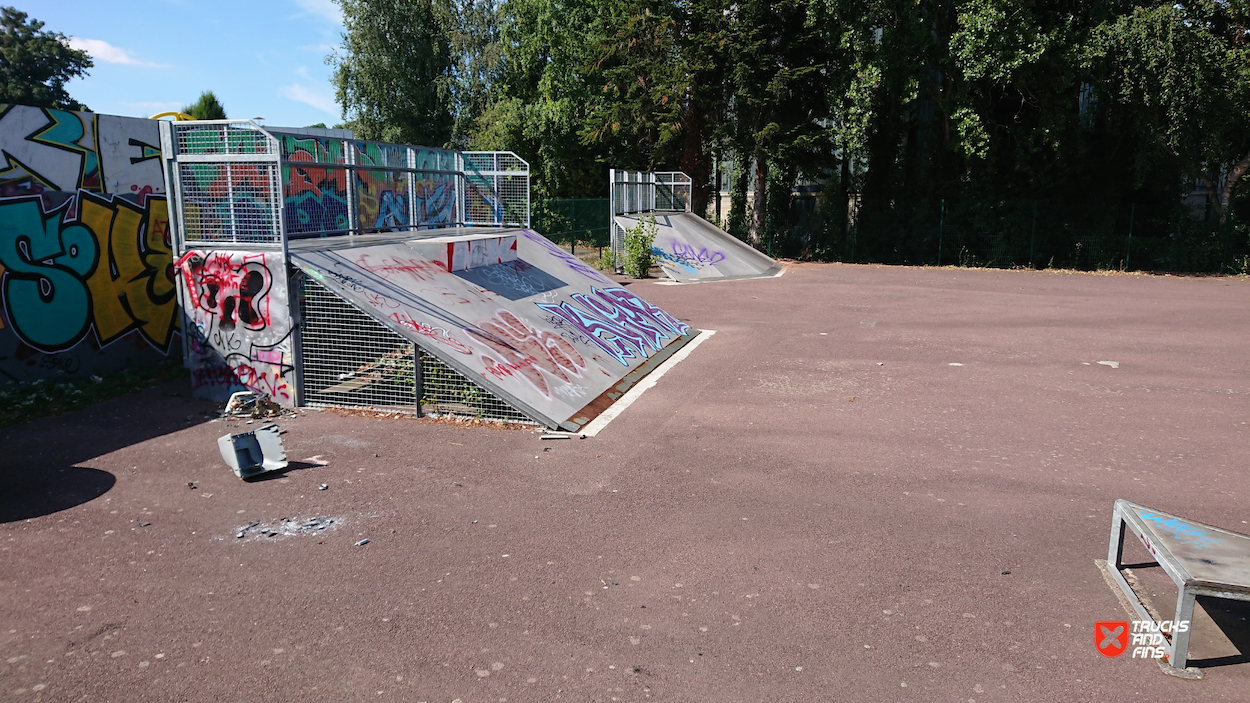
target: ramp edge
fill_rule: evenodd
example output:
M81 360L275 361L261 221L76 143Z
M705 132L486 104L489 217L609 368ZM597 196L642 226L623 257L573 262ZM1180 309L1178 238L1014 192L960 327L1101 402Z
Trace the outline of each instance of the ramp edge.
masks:
M639 382L619 397L609 406L600 411L594 418L584 425L580 434L590 437L595 436L634 402L648 389L656 385L660 378L688 356L701 344L716 333L716 330L691 330L686 340L665 359L656 361L660 362L652 372L641 378ZM674 348L679 345L669 345ZM639 372L645 367L640 367Z

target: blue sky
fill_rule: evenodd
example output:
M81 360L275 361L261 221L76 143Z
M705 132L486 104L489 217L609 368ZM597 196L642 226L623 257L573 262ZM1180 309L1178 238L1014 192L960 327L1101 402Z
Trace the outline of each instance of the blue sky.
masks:
M0 0L45 23L44 31L59 32L71 38L71 45L88 51L95 63L88 76L66 84L70 95L98 113L145 117L194 102L203 90L213 90L231 118L263 117L268 125L299 127L321 122L331 126L342 121L325 59L341 42L341 13L333 0L78 0Z

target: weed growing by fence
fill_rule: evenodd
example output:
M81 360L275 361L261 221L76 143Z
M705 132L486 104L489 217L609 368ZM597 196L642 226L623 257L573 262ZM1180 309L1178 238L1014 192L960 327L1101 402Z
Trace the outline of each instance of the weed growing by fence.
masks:
M658 232L658 228L653 217L649 215L645 220L640 219L636 226L626 230L624 238L624 268L625 274L632 278L640 279L649 277L649 270L654 263L653 258L652 247Z

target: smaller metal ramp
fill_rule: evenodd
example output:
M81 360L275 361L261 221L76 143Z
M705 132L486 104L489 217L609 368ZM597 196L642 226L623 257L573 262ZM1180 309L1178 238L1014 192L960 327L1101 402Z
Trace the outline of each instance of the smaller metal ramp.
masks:
M781 264L720 229L697 215L688 212L616 215L615 222L623 230L631 229L648 217L654 216L658 232L652 248L658 264L668 277L678 282L694 282L777 276L781 271Z
M1164 513L1121 499L1115 502L1107 563L1108 571L1141 621L1154 624L1154 629L1171 636L1161 643L1168 656L1170 667L1164 671L1189 678L1183 673L1188 661L1188 648L1196 597L1203 596L1250 602L1250 536L1244 535ZM1159 625L1121 572L1128 567L1123 562L1125 535L1132 533L1178 587L1178 597L1172 623L1184 623L1184 626L1159 629Z

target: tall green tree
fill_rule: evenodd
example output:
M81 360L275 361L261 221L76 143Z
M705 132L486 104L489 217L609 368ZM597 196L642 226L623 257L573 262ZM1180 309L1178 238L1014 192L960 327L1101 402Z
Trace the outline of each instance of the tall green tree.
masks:
M226 111L213 92L209 90L203 92L195 102L185 106L180 111L199 120L220 120L227 119Z
M451 98L454 121L452 143L459 148L466 148L471 145L478 118L487 110L495 96L502 66L502 46L499 19L499 3L495 0L457 0L453 14L454 23L451 34L452 69Z
M726 121L725 102L724 4L718 1L682 2L671 0L630 0L602 4L592 28L587 34L596 56L588 71L588 80L597 88L582 131L583 143L598 145L617 167L654 170L679 168L692 178L691 206L695 212L705 212L710 194L711 155Z
M729 23L725 40L731 55L729 70L730 107L736 124L732 137L734 150L740 158L749 157L754 163L754 197L748 241L758 247L766 230L769 172L773 163L785 162L789 182L800 170L816 173L820 161L827 161L830 151L828 102L827 95L839 64L827 37L828 28L821 13L824 3L806 0L783 0L779 2L749 0L731 5L725 10Z
M62 33L43 31L44 23L28 17L26 13L7 6L0 9L0 102L73 110L87 110L86 106L70 97L64 86L71 79L85 75L93 63L87 52L70 48L66 37Z
M490 104L478 119L472 142L475 148L513 150L530 162L533 187L536 197L588 197L602 195L606 189L606 165L599 148L584 144L580 135L595 88L586 78L586 67L593 62L593 52L585 39L586 30L595 20L597 0L507 0L501 5L500 24L501 41L499 74Z
M342 51L331 55L327 60L334 68L333 83L350 128L365 139L438 146L449 144L454 133L453 86L455 61L451 51L455 22L450 0L338 0L343 13L345 30Z
M1139 182L1158 170L1172 171L1191 180L1196 177L1205 183L1211 206L1221 220L1226 219L1234 193L1250 171L1250 34L1246 2L1193 2L1134 8L1101 26L1092 55L1093 63L1105 70L1107 82L1122 111L1121 121L1132 133L1137 147L1135 169Z

